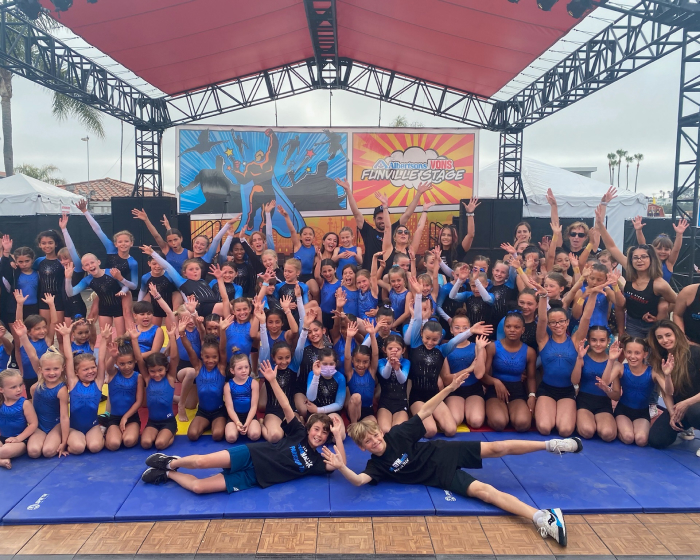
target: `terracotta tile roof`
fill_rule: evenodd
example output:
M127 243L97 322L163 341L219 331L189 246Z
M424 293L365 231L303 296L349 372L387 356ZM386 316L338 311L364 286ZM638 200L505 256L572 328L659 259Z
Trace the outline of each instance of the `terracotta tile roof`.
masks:
M108 201L115 197L130 197L133 189L133 184L120 181L110 178L103 178L105 179L92 180L88 183L87 181L63 185L59 185L59 187L83 196L87 199L91 190L95 192L89 199L93 201ZM175 194L164 192L164 196L175 196Z

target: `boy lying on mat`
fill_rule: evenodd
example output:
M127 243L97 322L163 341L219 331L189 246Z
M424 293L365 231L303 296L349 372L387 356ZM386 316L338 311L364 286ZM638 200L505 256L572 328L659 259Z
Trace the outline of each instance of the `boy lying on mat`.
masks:
M284 392L277 381L277 368L272 368L269 360L260 364L260 372L269 383L284 413L285 421L282 425L285 435L278 443L262 442L236 446L229 449L205 455L193 455L185 457L171 456L160 453L153 454L145 460L149 468L142 475L142 480L147 483L159 484L172 480L181 486L195 493L234 492L257 486L265 488L274 484L295 480L307 475L319 475L336 469L326 462L317 450L329 440L336 443L336 453L345 463L345 454L341 436L341 420L337 417L332 419L326 414L311 414L304 427L297 418ZM191 475L178 472L179 468L196 469L221 468L224 472L201 479Z
M385 435L375 422L366 418L350 426L348 434L361 449L372 453L364 471L358 474L348 468L342 446L336 448L336 454L324 447L322 454L327 465L337 470L356 487L385 480L408 484L420 484L441 488L463 496L475 498L494 505L508 512L532 519L543 538L549 536L565 547L567 540L565 523L560 509L538 510L522 502L514 496L504 493L489 485L478 481L461 468L482 468L482 458L496 458L508 455L517 455L544 450L554 453L580 452L583 446L579 438L553 439L545 442L513 440L494 442L462 441L420 441L426 431L423 422L447 396L459 387L469 375L469 371L465 370L454 377L452 383L426 402L409 421L393 427Z

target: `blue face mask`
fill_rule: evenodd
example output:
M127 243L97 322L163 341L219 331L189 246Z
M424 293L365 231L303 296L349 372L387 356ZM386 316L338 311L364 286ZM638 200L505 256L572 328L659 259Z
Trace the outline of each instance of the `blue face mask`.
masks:
M336 372L336 370L335 366L327 365L321 365L321 376L327 379L332 378Z

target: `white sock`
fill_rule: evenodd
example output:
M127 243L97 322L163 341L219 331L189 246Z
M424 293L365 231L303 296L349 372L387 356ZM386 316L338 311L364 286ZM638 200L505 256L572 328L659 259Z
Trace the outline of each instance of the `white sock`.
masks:
M545 442L546 446L546 450L549 452L553 451L552 450L552 446L551 448L552 442L555 440L548 440Z
M171 467L172 459L166 464L166 471L174 470L176 470Z
M545 512L542 510L537 510L533 515L533 522L534 522L536 526L538 526L545 520L546 516Z

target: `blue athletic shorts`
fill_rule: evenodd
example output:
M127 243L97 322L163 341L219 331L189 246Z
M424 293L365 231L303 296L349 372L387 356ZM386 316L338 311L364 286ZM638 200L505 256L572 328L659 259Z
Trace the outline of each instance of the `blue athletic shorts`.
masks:
M228 449L230 457L230 468L223 470L223 475L225 479L227 492L230 493L248 489L254 486L258 486L250 454L247 445L239 445Z

